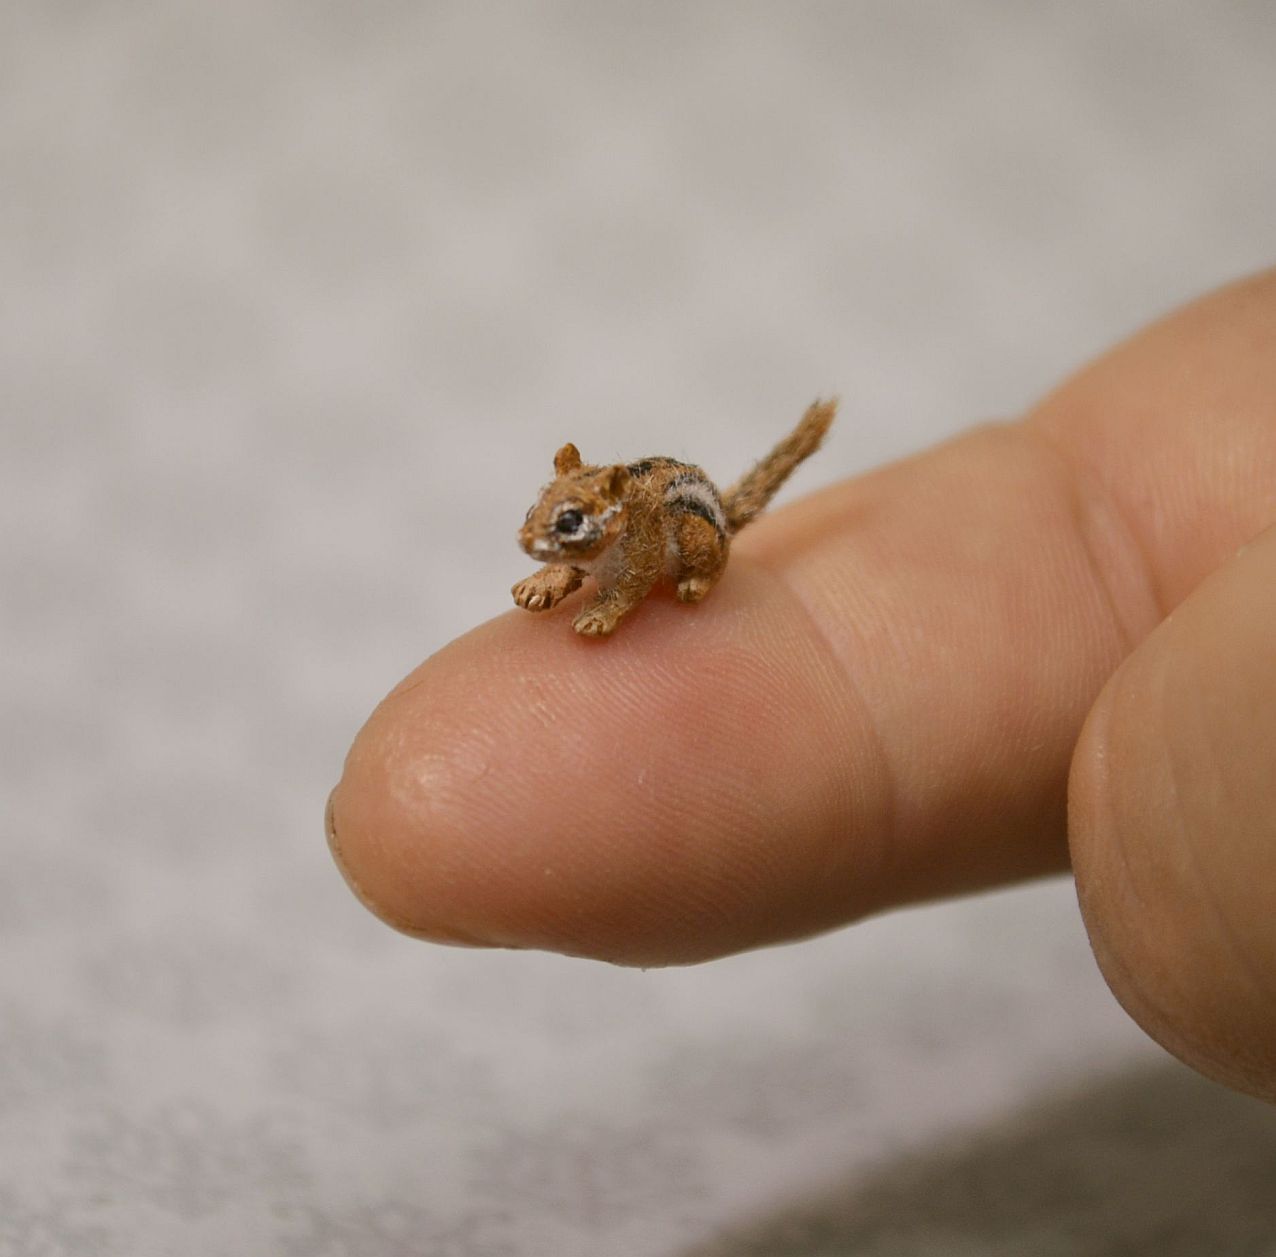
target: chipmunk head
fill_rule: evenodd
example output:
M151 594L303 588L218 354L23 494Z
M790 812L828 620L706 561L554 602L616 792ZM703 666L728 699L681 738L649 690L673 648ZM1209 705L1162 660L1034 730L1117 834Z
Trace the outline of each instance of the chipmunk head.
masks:
M575 445L567 444L558 451L554 459L555 478L543 488L519 533L519 543L527 554L546 563L564 563L587 562L598 557L620 537L625 525L626 507L624 494L630 475L622 464L599 468L583 466Z

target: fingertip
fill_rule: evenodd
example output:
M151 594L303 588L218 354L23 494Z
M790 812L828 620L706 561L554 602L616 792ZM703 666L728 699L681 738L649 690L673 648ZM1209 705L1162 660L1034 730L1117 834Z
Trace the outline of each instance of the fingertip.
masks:
M1087 721L1074 755L1069 792L1069 834L1079 900L1099 966L1118 1000L1152 1037L1195 1068L1237 1089L1276 1099L1276 856L1276 660L1269 627L1276 612L1276 534L1274 529L1208 580L1132 654L1104 688Z
M362 905L396 931L419 940L469 947L510 946L509 942L477 933L457 916L464 905L454 899L442 912L432 910L433 894L422 895L422 887L441 888L456 880L448 834L433 822L434 787L447 783L445 768L421 753L422 736L429 730L417 720L400 721L398 711L406 705L421 706L409 697L421 686L430 686L429 660L399 683L375 710L354 741L339 782L330 793L325 810L325 832L332 857L346 883Z
M855 844L850 795L872 754L841 709L836 669L773 577L744 560L709 602L690 610L668 598L651 599L605 644L581 641L570 629L570 614L500 617L454 643L424 664L379 707L357 737L330 806L328 833L336 861L361 902L398 930L422 938L500 946L535 947L641 966L687 963L829 927L854 911L859 888L848 878L853 865L870 865L871 842ZM874 790L860 811L872 824Z
M1143 710L1147 727L1155 724L1159 678L1154 682L1146 661L1126 661L1104 687L1085 721L1073 755L1068 784L1068 843L1078 902L1098 968L1120 1004L1147 1033L1181 1057L1185 1054L1173 1045L1173 1021L1165 1013L1158 993L1164 985L1161 948L1168 940L1154 927L1149 914L1147 879L1151 868L1132 868L1128 815L1146 807L1137 796L1153 790L1149 774L1131 768L1130 730L1126 713L1134 707Z

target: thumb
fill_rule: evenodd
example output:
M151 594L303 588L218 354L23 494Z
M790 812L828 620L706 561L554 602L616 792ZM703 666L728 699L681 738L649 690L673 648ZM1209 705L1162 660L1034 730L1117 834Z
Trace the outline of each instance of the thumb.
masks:
M1268 529L1198 587L1139 647L1108 682L1091 712L1073 759L1070 786L1070 840L1080 902L1098 962L1118 999L1149 1034L1195 1068L1233 1087L1276 1100L1276 529Z

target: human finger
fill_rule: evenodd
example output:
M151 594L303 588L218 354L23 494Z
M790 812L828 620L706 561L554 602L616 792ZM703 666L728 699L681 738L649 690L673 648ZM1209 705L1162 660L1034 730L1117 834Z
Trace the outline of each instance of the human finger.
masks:
M977 888L1065 866L1066 784L1073 746L1090 705L1117 664L1196 581L1272 514L1262 478L1276 476L1276 356L1255 357L1254 342L1276 317L1276 284L1270 276L1217 294L1134 339L1051 397L1025 422L981 428L928 453L828 490L758 522L738 540L726 580L694 611L651 598L607 645L577 641L562 619L509 615L477 629L426 662L378 708L356 741L330 808L330 837L346 875L367 904L397 927L429 938L557 949L645 965L689 961L820 930L889 905Z
M1121 1002L1150 1035L1195 1067L1232 1086L1276 1100L1276 534L1273 527L1205 581L1140 646L1105 686L1078 745L1071 780L1071 843L1080 901L1101 969Z

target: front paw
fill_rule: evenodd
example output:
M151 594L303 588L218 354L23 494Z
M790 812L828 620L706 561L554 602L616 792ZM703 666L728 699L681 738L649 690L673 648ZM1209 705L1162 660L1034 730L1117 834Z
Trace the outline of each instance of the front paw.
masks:
M518 607L531 611L541 611L551 609L563 596L560 591L534 576L517 583L512 590L513 599Z
M606 637L615 631L620 619L620 614L614 611L597 607L590 607L579 614L573 622L573 627L578 634L597 637Z

